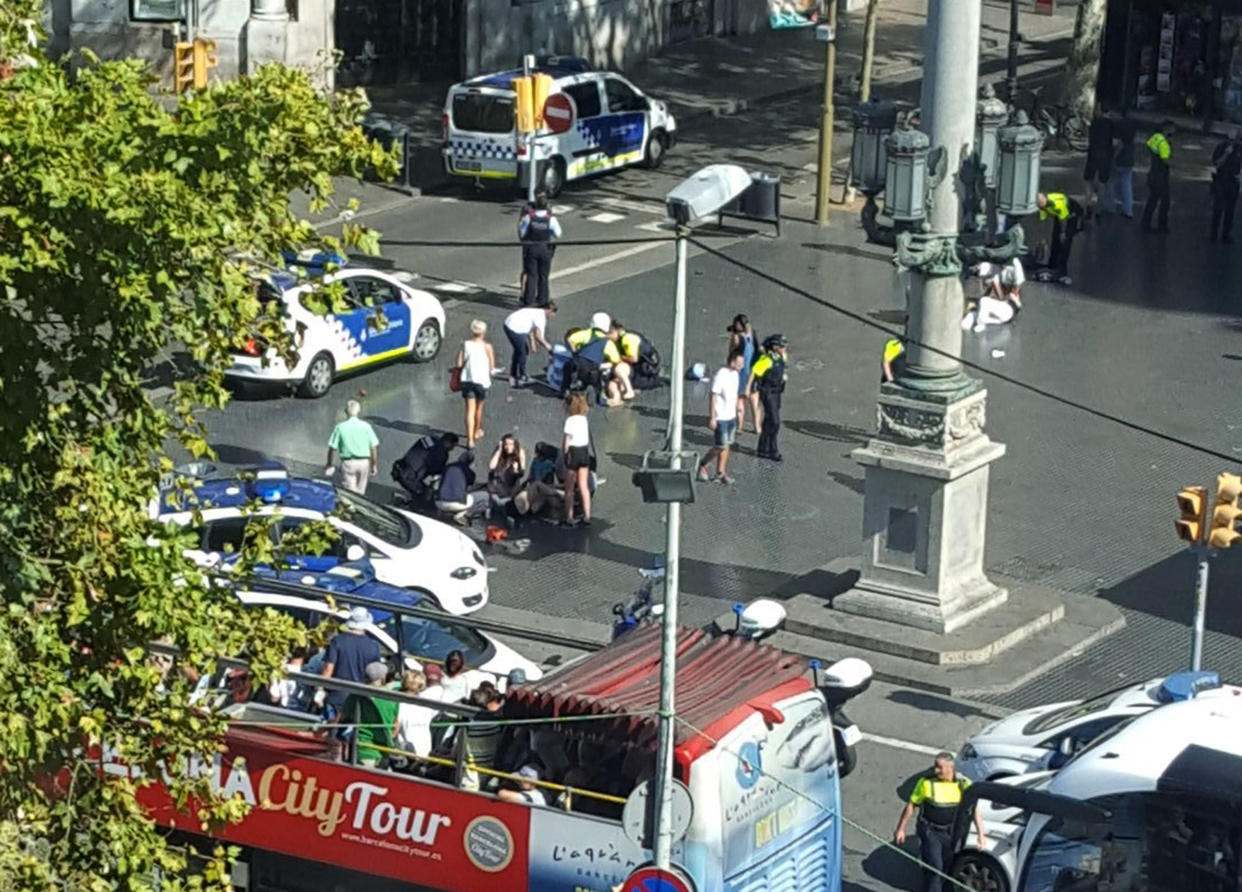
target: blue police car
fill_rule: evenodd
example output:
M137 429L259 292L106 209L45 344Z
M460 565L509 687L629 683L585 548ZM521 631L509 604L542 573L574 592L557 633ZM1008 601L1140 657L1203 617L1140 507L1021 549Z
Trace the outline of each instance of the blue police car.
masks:
M191 503L172 485L162 488L150 511L154 519L188 528L192 527L198 541L186 553L202 566L211 566L240 551L254 516L279 516L270 531L276 541L312 521L326 520L339 532L339 538L323 555L284 555L295 569L313 572L327 571L347 561L369 560L378 581L424 594L450 614L466 614L482 608L488 599L488 567L479 547L467 535L447 524L377 503L321 480L291 476L283 469L266 468L252 474L195 482Z

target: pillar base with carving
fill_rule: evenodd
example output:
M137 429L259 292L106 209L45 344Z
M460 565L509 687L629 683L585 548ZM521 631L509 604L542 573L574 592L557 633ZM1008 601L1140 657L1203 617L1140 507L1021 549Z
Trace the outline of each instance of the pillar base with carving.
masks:
M1007 592L989 581L983 571L989 465L1006 451L985 434L986 392L978 381L962 378L963 386L944 394L916 391L893 382L882 386L878 407L878 434L852 456L865 467L864 548L857 586L833 599L834 609L941 633L949 633L1006 601Z

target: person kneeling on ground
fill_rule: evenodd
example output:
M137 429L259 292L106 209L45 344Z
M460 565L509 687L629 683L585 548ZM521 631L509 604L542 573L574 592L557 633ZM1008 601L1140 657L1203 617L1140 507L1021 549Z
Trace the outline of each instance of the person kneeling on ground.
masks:
M452 520L462 526L468 525L472 517L481 516L487 512L489 505L489 496L485 493L477 493L469 491L475 482L475 474L471 466L474 458L473 451L467 450L456 460L448 465L445 469L435 503L437 510L453 515Z
M971 271L983 282L984 292L978 300L970 305L960 325L964 330L983 331L988 324L1002 324L1010 322L1022 308L1020 296L1021 286L1026 281L1020 259L1014 258L1004 264L982 262Z

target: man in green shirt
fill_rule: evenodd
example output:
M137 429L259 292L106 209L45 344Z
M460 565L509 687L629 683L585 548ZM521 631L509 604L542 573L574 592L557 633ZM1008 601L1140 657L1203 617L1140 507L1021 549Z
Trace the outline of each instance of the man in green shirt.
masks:
M329 439L327 467L324 472L330 476L334 471L339 457L342 484L347 490L364 495L369 477L378 474L378 438L372 426L359 417L361 406L357 400L348 400L346 407L347 418L335 426Z
M340 722L355 726L354 734L358 764L370 766L377 766L384 754L374 746L393 748L394 729L400 704L393 700L350 694L342 706ZM368 685L383 689L388 675L388 668L384 662L371 662L365 669Z

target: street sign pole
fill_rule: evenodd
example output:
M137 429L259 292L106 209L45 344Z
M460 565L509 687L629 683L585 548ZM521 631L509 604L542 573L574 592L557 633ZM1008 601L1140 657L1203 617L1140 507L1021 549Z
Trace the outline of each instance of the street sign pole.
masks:
M834 119L835 70L836 54L835 33L837 22L837 0L827 0L828 12L828 38L826 45L824 84L824 98L821 121L818 162L815 219L820 226L828 223L830 191L832 174L832 154Z
M1205 626L1206 602L1208 591L1211 549L1202 545L1197 545L1192 549L1196 556L1197 562L1194 613L1192 631L1192 647L1190 667L1192 671L1200 671L1202 664L1202 655Z
M670 501L667 506L666 531L665 584L663 606L659 715L657 744L654 861L657 868L668 870L671 865L673 838L674 733L678 595L679 589L680 501ZM680 467L683 432L687 242L684 231L679 232L676 242L676 279L674 309L674 339L670 372L669 445L674 470Z
M536 133L533 129L526 134L527 150L528 179L527 196L527 202L534 205L536 187L535 182L537 167L535 156L536 144ZM534 56L528 54L523 57L523 68L524 76L530 79L533 75L534 61Z

